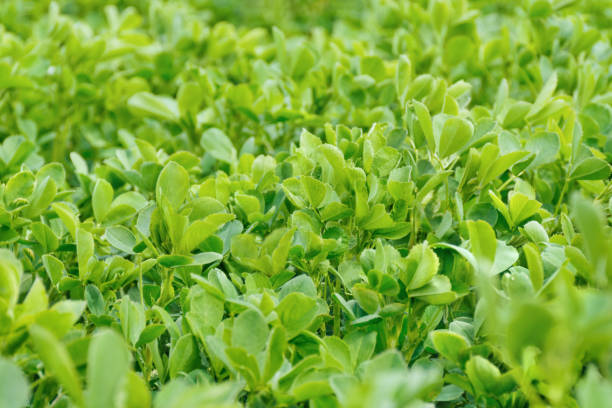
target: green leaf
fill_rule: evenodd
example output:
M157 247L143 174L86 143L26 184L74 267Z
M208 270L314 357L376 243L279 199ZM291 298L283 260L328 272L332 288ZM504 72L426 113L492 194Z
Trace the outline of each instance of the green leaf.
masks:
M235 162L237 153L231 141L223 131L217 128L212 128L205 130L201 137L200 143L207 153L211 155L216 159L231 164Z
M523 355L523 351L529 346L533 346L542 349L548 339L548 337L555 324L553 315L545 307L534 304L527 304L516 307L513 311L510 322L507 327L508 335L506 342L508 350L515 361L521 361Z
M400 55L398 59L398 64L396 70L395 78L395 82L396 92L403 106L406 102L406 94L409 90L409 86L412 80L412 65L410 60L408 56L404 55Z
M168 97L155 95L148 92L140 92L133 95L128 99L127 104L131 112L137 115L144 116L149 116L168 121L177 121L179 117L179 108L177 102Z
M237 347L242 347L251 354L256 355L262 350L268 339L269 333L268 325L261 314L254 310L250 309L241 313L234 321L232 332L232 346Z
M360 307L365 311L370 314L375 313L379 308L380 303L379 302L378 293L375 291L368 288L361 284L357 284L352 287L351 291L354 297L357 301Z
M317 312L315 300L301 293L297 292L288 295L280 302L276 308L279 318L281 322L287 331L287 337L292 338L297 335L301 331L307 329L315 317Z
M431 332L431 338L435 348L442 356L456 364L461 364L462 354L468 349L469 345L464 337L456 333L446 330L438 330Z
M63 263L52 255L45 254L42 258L42 261L48 276L51 281L54 285L57 285L62 277L65 273L65 271Z
M433 152L436 150L436 142L434 136L432 121L429 111L425 105L417 101L413 101L413 105L422 130L425 136L429 150Z
M280 369L284 360L283 355L287 345L286 338L286 332L284 328L279 326L273 328L268 340L266 347L266 357L263 370L263 380L266 381L270 380L275 373Z
M35 348L45 367L57 380L66 390L77 406L84 406L84 401L81 380L67 351L63 344L48 330L38 325L31 325L29 329L29 333Z
M114 191L110 183L103 179L98 179L94 187L92 195L92 206L95 218L98 223L101 223L110 210L112 201L114 196Z
M608 178L610 174L610 167L608 163L601 159L594 157L590 157L580 161L570 173L570 178L573 180L599 180Z
M93 236L91 233L81 228L76 228L76 240L78 264L79 275L79 279L83 281L87 280L89 276L89 261L94 255L94 249L95 251Z
M185 201L190 187L189 175L185 169L176 162L172 161L168 162L159 175L156 186L156 198L159 206L162 201L162 197L165 197L173 208L176 209Z
M133 233L127 228L123 226L115 226L106 228L105 236L106 240L114 247L128 254L134 254L133 249L137 242L135 237Z
M35 179L31 172L20 172L10 177L5 187L4 196L5 202L11 203L18 198L28 198L32 193L34 189L34 185Z
M524 193L514 192L509 199L509 208L510 216L512 220L512 225L517 225L528 218L535 214L539 209L541 207L541 203L536 200L529 199Z
M166 330L165 326L160 324L153 324L145 327L141 333L139 338L135 346L140 347L153 341L163 334Z
M457 299L457 294L452 291L451 283L447 276L443 275L437 275L432 278L428 284L418 289L414 290L409 293L409 297L415 297L431 304L446 304L451 303Z
M527 114L527 119L534 116L542 111L547 103L549 103L552 96L557 86L558 80L557 73L554 71L542 88L535 101Z
M576 387L577 397L580 407L585 408L591 408L602 407L606 405L612 397L612 384L609 380L602 377L598 372L596 367L592 365L588 367L586 374L578 383Z
M408 203L412 203L414 196L414 184L411 180L411 175L412 167L401 167L393 169L389 174L389 177L387 183L387 188L394 199L398 200L402 199Z
M341 263L338 268L338 274L344 286L349 289L356 283L361 282L365 276L361 265L358 261L348 260Z
M151 407L151 393L147 384L142 377L131 371L129 371L124 386L123 393L126 395L125 408L147 408Z
M472 123L467 120L455 117L451 117L445 121L440 134L438 147L438 151L441 158L444 158L460 151L472 137L474 131Z
M233 214L218 213L209 215L205 219L196 221L189 226L182 237L179 246L180 250L184 253L189 253L210 236L214 234L217 230L221 226L234 218Z
M0 357L0 407L5 408L20 408L26 406L29 400L29 388L27 380L23 373L19 368L19 367L7 359Z
M493 364L481 356L475 355L466 363L466 368L465 370L467 375L478 394L487 394L493 392L495 385L499 380L501 376L499 369Z
M178 108L181 116L184 117L188 114L195 114L198 112L203 100L203 96L201 88L197 82L184 82L178 90L177 96Z
M131 362L131 356L126 344L122 338L115 332L109 329L102 329L93 336L89 346L88 354L87 375L87 383L88 385L86 402L88 408L119 407L118 403L123 396L121 395L124 391L122 387L128 373Z
M283 234L275 248L272 253L272 273L275 275L283 271L286 265L291 245L295 231L295 229L291 229Z
M132 301L125 295L121 300L121 305L119 309L119 314L123 333L127 340L133 345L139 340L140 336L146 325L145 311L141 305Z
M400 273L400 278L406 287L407 291L419 288L423 286L429 282L437 272L439 267L439 262L438 258L432 249L428 247L427 242L413 246L405 259L403 268Z
M301 176L300 181L304 191L312 208L318 208L323 201L327 193L327 188L325 184L314 178L309 176Z
M200 366L200 359L197 345L194 336L190 334L187 334L180 337L171 351L168 363L170 379L176 378L181 373L187 373Z
M90 284L85 287L85 298L90 312L96 315L102 315L105 311L105 302L103 297L99 289L94 285Z
M78 227L80 223L78 217L72 209L65 203L58 203L60 202L51 204L53 209L62 221L73 238L77 240L76 232Z
M536 134L528 140L525 146L525 150L535 155L534 159L527 168L528 169L536 168L545 164L552 163L554 160L560 148L560 142L559 137L556 133L546 132L542 132Z
M524 244L523 249L529 270L530 279L534 289L537 291L542 287L544 276L543 266L540 253L536 246L531 243L529 243L525 245Z
M495 233L489 224L484 221L478 220L480 221L468 221L466 222L470 238L471 251L476 259L480 272L487 273L491 273L495 259L497 244Z

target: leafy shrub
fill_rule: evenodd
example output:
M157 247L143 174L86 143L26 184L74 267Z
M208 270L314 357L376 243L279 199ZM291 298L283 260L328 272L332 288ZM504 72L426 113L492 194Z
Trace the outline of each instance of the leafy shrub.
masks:
M612 255L610 162L612 157L611 5L609 1L527 0L521 2L449 0L290 1L142 0L4 0L0 10L0 407L373 407L604 407L612 397Z

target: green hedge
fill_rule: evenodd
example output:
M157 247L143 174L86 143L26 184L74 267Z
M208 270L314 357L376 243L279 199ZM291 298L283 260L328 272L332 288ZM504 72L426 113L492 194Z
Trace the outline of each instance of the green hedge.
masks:
M612 181L612 2L559 0L485 1L449 0L253 0L60 0L3 0L0 7L0 408L39 407L117 408L250 407L605 407L612 398Z

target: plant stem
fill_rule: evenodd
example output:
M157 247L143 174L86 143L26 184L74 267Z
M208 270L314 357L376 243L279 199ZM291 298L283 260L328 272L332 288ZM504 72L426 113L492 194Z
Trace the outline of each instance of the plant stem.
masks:
M565 178L563 186L560 194L559 199L556 206L554 214L555 216L558 215L559 211L563 201L564 195L566 194L568 187L569 183L567 178Z

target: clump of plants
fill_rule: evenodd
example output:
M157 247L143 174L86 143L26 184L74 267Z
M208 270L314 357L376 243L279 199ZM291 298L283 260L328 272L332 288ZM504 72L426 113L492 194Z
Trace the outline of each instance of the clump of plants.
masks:
M450 0L277 1L157 0L4 0L0 8L0 407L115 408L229 407L605 407L612 398L612 43L610 1L524 0L518 2Z

